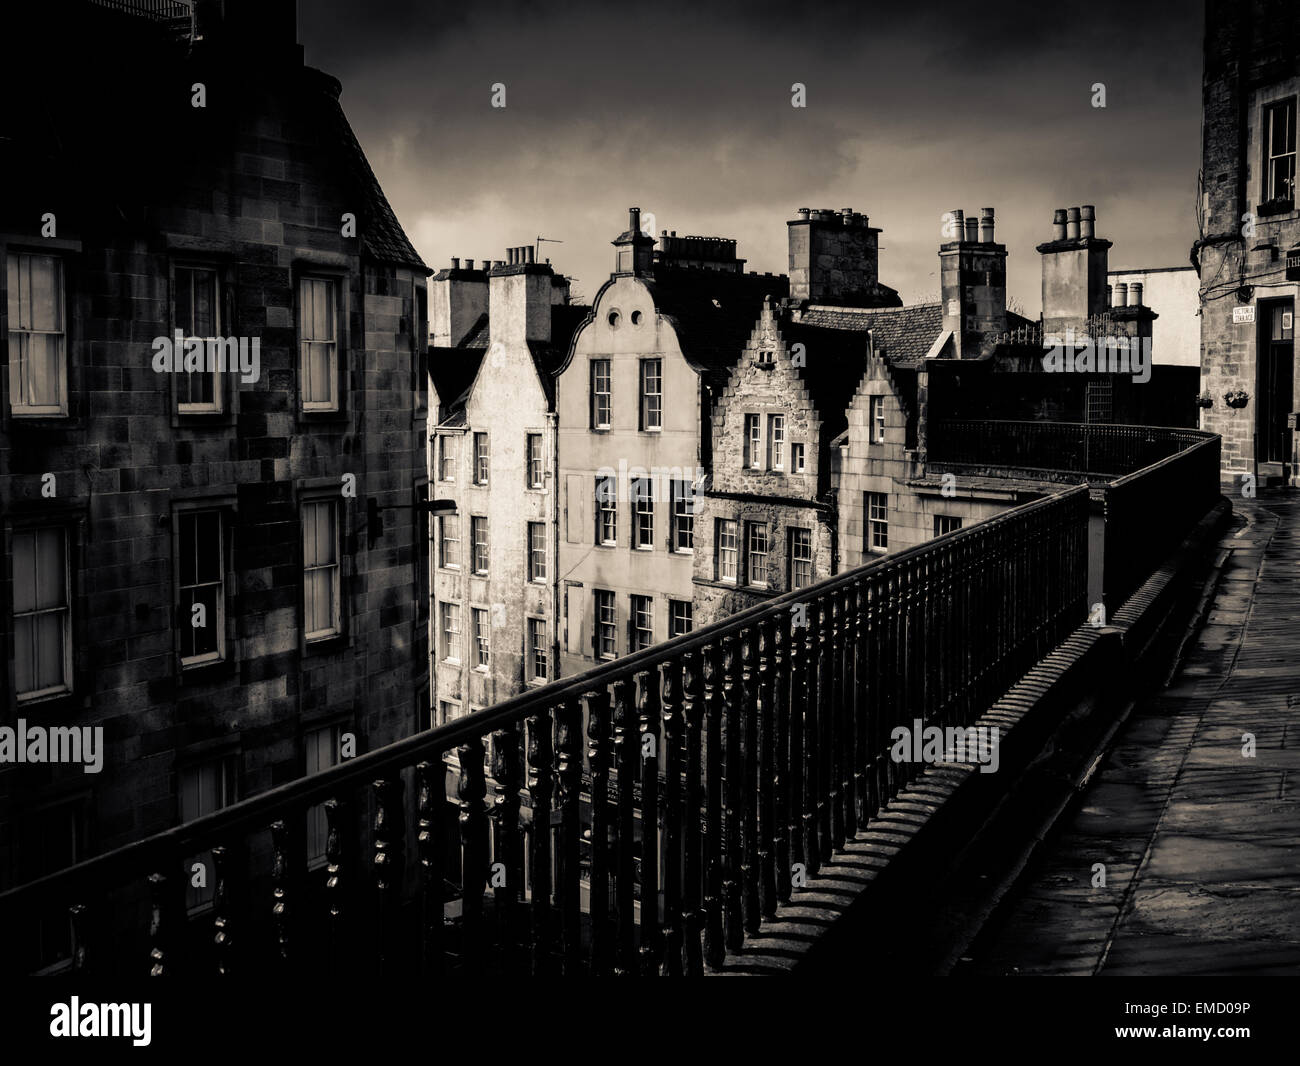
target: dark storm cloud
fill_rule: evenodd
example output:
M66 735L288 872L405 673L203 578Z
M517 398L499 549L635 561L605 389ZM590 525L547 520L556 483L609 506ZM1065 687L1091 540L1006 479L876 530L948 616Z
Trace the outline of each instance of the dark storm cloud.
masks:
M799 207L854 207L882 228L881 278L912 300L936 294L940 215L950 208L996 207L999 239L1010 246L1010 289L1032 316L1039 306L1039 264L1033 245L1049 237L1052 208L1095 202L1099 233L1114 240L1112 266L1182 265L1193 238L1198 155L1201 6L1163 3L822 4L806 9L787 4L391 3L332 0L301 5L301 35L309 61L343 80L345 108L399 216L430 265L444 265L450 256L504 258L504 249L544 235L566 242L542 248L591 297L611 267L610 241L626 224L626 206L638 203L662 229L736 237L751 269L785 270L785 221ZM492 83L507 85L508 108L489 107ZM808 108L790 107L790 85L807 85ZM1092 83L1106 84L1107 108L1091 107Z

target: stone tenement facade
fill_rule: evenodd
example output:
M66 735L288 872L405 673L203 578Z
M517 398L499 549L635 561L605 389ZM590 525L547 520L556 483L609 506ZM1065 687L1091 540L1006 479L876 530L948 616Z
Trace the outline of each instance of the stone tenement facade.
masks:
M1300 486L1300 460L1295 422L1300 406L1300 377L1295 368L1294 319L1300 268L1300 218L1296 202L1297 101L1300 97L1300 7L1265 0L1207 0L1204 48L1201 234L1191 252L1200 276L1202 386L1213 402L1201 415L1201 427L1223 436L1223 475L1239 483L1244 474Z
M211 20L189 50L147 19L88 4L48 4L49 32L74 77L63 91L35 65L10 57L5 99L31 101L30 85L43 83L41 107L5 117L1 153L8 191L0 204L0 257L6 264L0 343L0 503L5 563L0 590L5 724L103 728L103 769L92 775L78 765L0 766L0 888L151 834L412 733L427 699L424 427L427 270L403 234L341 110L339 82L302 64L290 3L225 5L237 33ZM160 368L158 342L182 336L236 339L258 357L248 374ZM296 853L318 861L325 847L319 818L294 827ZM58 936L36 947L57 958ZM191 890L191 907L205 906L204 892Z
M569 281L535 260L533 247L511 248L508 257L483 273L484 302L476 281L457 266L437 274L431 283L435 304L446 308L448 322L467 322L462 305L485 309L458 347L435 348L430 363L438 413L429 444L434 496L443 508L433 517L433 573L434 725L507 699L529 685L540 685L558 676L555 613L556 517L554 371L568 353L573 331L591 309L568 304Z

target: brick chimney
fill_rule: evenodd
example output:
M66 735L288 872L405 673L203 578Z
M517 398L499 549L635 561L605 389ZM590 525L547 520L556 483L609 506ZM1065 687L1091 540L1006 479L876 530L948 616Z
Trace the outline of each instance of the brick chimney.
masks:
M474 259L466 259L466 267L462 268L459 259L453 258L451 267L438 272L428 280L430 343L438 347L455 347L466 337L482 314L488 310L488 276L484 270L474 270Z
M965 217L963 210L955 210L949 214L950 223L946 230L955 238L940 245L942 327L952 331L957 358L977 358L991 350L999 335L1007 330L1006 293L1006 246L996 243L994 208L985 207L978 217Z
M1044 336L1063 336L1067 327L1079 330L1088 318L1103 313L1107 307L1107 278L1108 252L1112 242L1095 235L1095 208L1091 205L1055 210L1053 222L1053 239L1037 246L1042 258L1042 291Z
M549 342L551 338L551 309L554 301L555 273L549 264L539 264L534 261L534 249L531 245L507 249L507 261L499 261L488 273L489 344L518 348L530 341Z
M846 208L837 211L800 208L796 219L787 221L789 258L790 295L793 300L854 306L870 306L877 302L875 290L878 283L878 237L881 229L870 227L868 216Z

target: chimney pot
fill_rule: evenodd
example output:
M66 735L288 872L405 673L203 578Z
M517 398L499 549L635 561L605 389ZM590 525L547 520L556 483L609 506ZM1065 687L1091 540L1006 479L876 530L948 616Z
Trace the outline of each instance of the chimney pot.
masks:
M805 207L798 209L798 215L801 220L808 220L810 215L810 209Z
M958 241L963 241L965 236L964 217L964 213L962 209L955 209L950 212L948 217L956 233L955 239Z
M532 265L535 261L535 246L531 245L525 248L526 262Z
M514 265L516 263L518 250L517 248L512 247L507 249L507 253L508 257L507 261L510 265Z
M457 257L453 257L451 260L451 268L454 270L458 270L460 267L460 259Z
M505 265L503 261L495 261L494 266L499 269Z
M475 269L475 260L472 258L468 258L466 261L466 269L472 271Z
M1128 306L1138 307L1142 306L1143 283L1139 282L1134 282L1130 284L1129 293Z
M631 207L629 210L629 229L634 234L639 233L640 229L640 207Z
M965 219L965 240L970 243L977 243L979 239L979 221L974 217Z
M979 223L979 239L981 243L994 243L994 209L990 207L981 208L981 217Z
M1083 205L1080 209L1080 237L1094 237L1095 207L1092 205Z
M1053 219L1053 240L1063 240L1066 236L1066 231L1067 213L1065 209L1055 209Z
M1117 307L1122 307L1127 305L1128 299L1127 300L1128 287L1127 283L1121 282L1113 284L1113 301L1112 306Z
M1075 207L1067 208L1066 219L1066 235L1067 239L1077 239L1080 235L1080 230L1079 221L1080 215L1079 208Z

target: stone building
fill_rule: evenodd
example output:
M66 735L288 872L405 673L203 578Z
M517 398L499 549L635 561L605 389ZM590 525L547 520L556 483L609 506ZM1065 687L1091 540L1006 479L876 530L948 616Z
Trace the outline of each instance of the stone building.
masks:
M1300 403L1300 377L1295 368L1294 318L1300 269L1300 215L1296 208L1297 101L1300 96L1300 7L1274 0L1207 0L1204 38L1202 188L1198 211L1200 234L1191 251L1200 279L1202 384L1213 404L1201 414L1201 427L1223 436L1223 475L1238 482L1245 473L1266 481L1300 485L1295 426Z
M0 118L0 160L7 190L0 202L0 259L5 260L0 387L0 627L5 681L0 724L103 729L102 770L88 775L81 765L0 765L0 888L125 844L412 733L427 701L424 497L426 269L401 229L339 105L339 81L303 65L292 2L199 4L200 39L150 15L157 6L56 2L23 6L37 40L57 41L62 69L76 77L50 77L43 49L17 49L5 63L4 100L26 103ZM36 923L10 946L55 964L66 946L65 930ZM323 862L323 820L314 816L292 829L296 857ZM212 888L189 888L191 910L205 908ZM237 371L221 370L227 351L246 357Z
M461 268L458 260L431 279L434 339L456 342L431 348L430 369L433 413L429 456L435 506L432 535L433 725L505 700L529 685L540 685L557 677L555 610L556 518L554 371L568 353L572 334L591 308L569 304L569 282L548 264L536 263L533 247L510 248L507 259L481 269Z
M561 673L567 675L693 628L692 571L697 534L694 491L712 464L711 420L715 402L759 315L765 293L777 299L786 296L786 278L745 273L714 260L704 267L675 258L671 242L654 261L654 238L642 231L639 209L631 209L628 229L615 240L616 269L594 298L591 314L578 329L567 358L556 372L557 403L558 563L556 570ZM715 258L735 243L717 240L707 253Z

